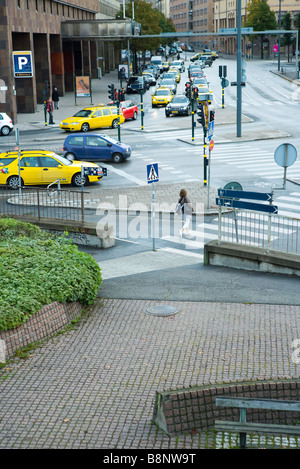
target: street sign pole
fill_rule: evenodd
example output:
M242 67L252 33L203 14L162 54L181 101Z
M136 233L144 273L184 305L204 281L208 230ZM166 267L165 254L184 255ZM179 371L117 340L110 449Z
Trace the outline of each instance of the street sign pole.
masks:
M155 194L154 183L159 181L158 172L158 165L157 163L153 163L148 165L147 166L147 180L148 184L152 182L152 218L151 216L152 222L152 248L154 252L155 250Z
M17 128L15 129L16 137L16 144L18 152L18 177L19 195L20 199L22 198L21 181L20 164L20 149L19 132L19 128Z
M241 60L242 60L241 49L241 0L237 0L237 137L241 137L241 118L242 98L241 77L242 73Z

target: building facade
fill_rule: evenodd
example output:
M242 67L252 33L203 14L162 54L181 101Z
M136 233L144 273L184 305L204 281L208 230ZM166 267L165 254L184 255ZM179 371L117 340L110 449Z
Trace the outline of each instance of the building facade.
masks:
M170 0L170 16L178 32L183 32L188 31L194 33L194 36L188 40L183 41L200 48L215 48L215 38L208 34L214 32L214 4L212 0Z

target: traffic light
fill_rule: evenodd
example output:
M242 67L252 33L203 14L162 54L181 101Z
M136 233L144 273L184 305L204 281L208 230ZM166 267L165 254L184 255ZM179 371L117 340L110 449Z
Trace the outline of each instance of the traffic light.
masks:
M108 87L108 92L109 100L110 98L113 102L115 99L115 95L114 84L109 84Z
M125 100L125 94L123 89L119 89L118 92L118 99L120 102Z
M214 121L215 111L211 110L210 113L210 122L213 121Z
M205 124L205 113L203 104L202 103L197 105L197 114L199 118L197 120L204 128Z
M191 83L189 82L188 81L185 85L185 94L187 98L191 99Z
M199 93L198 87L193 87L193 96L196 100L198 97L198 91Z

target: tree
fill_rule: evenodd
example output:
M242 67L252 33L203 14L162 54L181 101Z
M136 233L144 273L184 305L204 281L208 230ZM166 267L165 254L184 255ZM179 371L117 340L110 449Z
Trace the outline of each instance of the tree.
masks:
M278 29L275 12L271 10L266 0L250 0L247 7L247 16L243 26L248 27L253 27L253 31L261 31ZM264 37L265 36L261 35L261 58L263 58L263 45ZM251 37L254 39L254 36Z
M283 15L281 23L281 28L285 30L291 30L292 28L292 17L290 12L288 12ZM281 40L281 44L285 45L283 46L288 46L288 63L289 61L289 48L293 41L293 34L291 33L286 33L288 34L284 34L282 39Z
M136 22L141 24L142 34L153 34L153 35L162 33L162 28L159 23L160 21L160 15L158 15L159 11L151 6L153 5L143 0L134 0L134 18ZM144 52L147 50L153 50L157 49L161 42L161 40L159 37L149 38L141 39L143 38L130 39L130 47L133 53L134 61L134 67L135 73L137 70L137 52ZM132 18L132 1L126 3L126 7L125 14L127 18ZM120 11L117 16L121 16L121 9Z

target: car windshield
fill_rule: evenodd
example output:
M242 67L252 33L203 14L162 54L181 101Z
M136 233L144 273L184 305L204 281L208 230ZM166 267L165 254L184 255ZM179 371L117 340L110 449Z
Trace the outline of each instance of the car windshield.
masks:
M155 95L170 95L170 91L167 89L165 90L157 90L155 93Z
M164 79L163 81L162 79L161 85L173 85L174 83L175 82L171 79Z
M69 160L57 154L53 154L50 156L54 158L63 164L67 166L73 163Z
M117 140L109 136L106 135L102 136L106 139L105 140L113 144L117 144L118 142Z
M174 104L179 103L188 103L188 101L186 97L182 96L176 96L178 97L174 97L172 101L172 103L176 103Z
M0 158L0 167L9 165L10 163L16 159L15 157L13 158L9 157L11 158Z
M89 117L92 113L94 111L90 110L80 110L82 111L78 111L76 114L75 113L73 117L85 117L83 118Z

